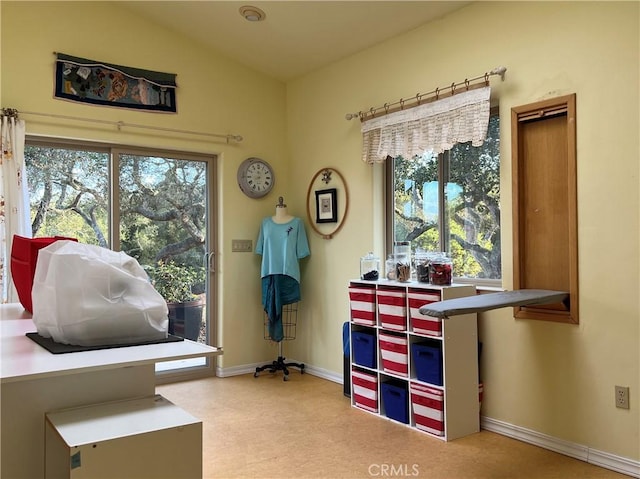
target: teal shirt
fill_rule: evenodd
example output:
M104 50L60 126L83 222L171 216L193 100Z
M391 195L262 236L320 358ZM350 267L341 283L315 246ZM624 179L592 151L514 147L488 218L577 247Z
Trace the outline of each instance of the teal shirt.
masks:
M272 217L265 217L262 222L256 246L255 253L262 255L261 277L280 274L290 276L300 283L300 272L298 260L310 255L308 242L302 219L295 217L287 223L280 224L273 221Z

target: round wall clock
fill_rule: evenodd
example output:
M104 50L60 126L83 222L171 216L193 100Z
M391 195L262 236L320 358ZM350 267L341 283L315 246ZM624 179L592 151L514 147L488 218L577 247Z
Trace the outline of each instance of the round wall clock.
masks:
M273 187L275 181L275 177L273 169L267 162L259 158L251 157L242 162L238 169L237 176L238 183L241 191L251 198L259 198L264 196L270 192Z

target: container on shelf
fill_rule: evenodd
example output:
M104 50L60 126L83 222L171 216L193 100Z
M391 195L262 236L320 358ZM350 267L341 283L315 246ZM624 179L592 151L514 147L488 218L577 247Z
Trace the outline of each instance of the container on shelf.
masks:
M374 287L366 287L357 285L359 286L349 286L349 292L351 319L354 323L369 326L375 326L376 320L375 316L376 304L376 292Z
M397 241L395 242L394 243L394 254L399 255L403 255L410 256L411 254L411 242L409 241Z
M414 343L411 345L412 353L412 361L415 367L416 378L420 381L435 385L442 386L443 382L442 353L442 347L440 341L436 340L431 340L427 342Z
M377 281L380 277L379 273L380 269L380 258L376 256L371 252L366 255L360 258L360 279L365 280Z
M376 354L376 337L374 332L360 331L352 331L352 354L354 359L354 363L358 364L358 365L370 368L376 368L377 361Z
M408 256L401 255L396 258L396 280L400 282L410 282L412 278L411 259L412 257Z
M407 329L406 310L406 294L403 288L387 288L389 289L378 288L376 294L380 324L383 328L398 331L404 331Z
M373 412L378 412L378 380L376 375L353 369L351 373L353 385L353 390L354 404L363 409Z
M439 436L444 436L445 431L444 420L444 391L412 382L410 386L410 394L415 424L417 429Z
M453 264L451 258L445 253L436 253L431 260L429 270L429 282L434 285L446 286L452 284L452 274Z
M403 376L408 376L408 346L407 337L388 334L380 332L379 337L383 371Z
M408 392L406 382L390 380L381 384L381 391L385 414L389 418L405 424L409 424Z
M414 289L408 291L408 299L410 316L411 328L414 333L437 337L442 336L442 319L426 315L420 313L420 308L425 305L440 301L440 291L434 291Z
M407 282L411 281L411 276L412 272L411 267L411 243L408 241L398 241L394 243L394 257L396 265L396 280L400 282Z
M396 262L395 255L393 254L389 254L385 263L385 269L386 279L389 280L396 280Z
M414 259L414 263L416 276L416 280L421 283L429 283L429 275L431 259L433 258L433 253L424 251L416 251Z

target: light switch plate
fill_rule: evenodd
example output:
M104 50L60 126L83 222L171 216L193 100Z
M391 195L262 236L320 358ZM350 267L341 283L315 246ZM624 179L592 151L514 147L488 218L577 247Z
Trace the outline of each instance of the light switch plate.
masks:
M252 252L253 248L252 244L252 240L233 239L232 242L232 252Z

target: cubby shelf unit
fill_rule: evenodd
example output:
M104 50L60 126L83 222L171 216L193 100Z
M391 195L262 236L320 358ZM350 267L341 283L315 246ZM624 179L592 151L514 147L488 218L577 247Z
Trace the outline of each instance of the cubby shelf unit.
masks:
M370 413L421 431L446 441L450 441L479 431L479 409L478 338L476 314L466 314L442 320L421 315L418 307L431 302L452 299L476 294L475 286L459 284L442 286L413 282L351 280L349 284L351 359L351 404Z

